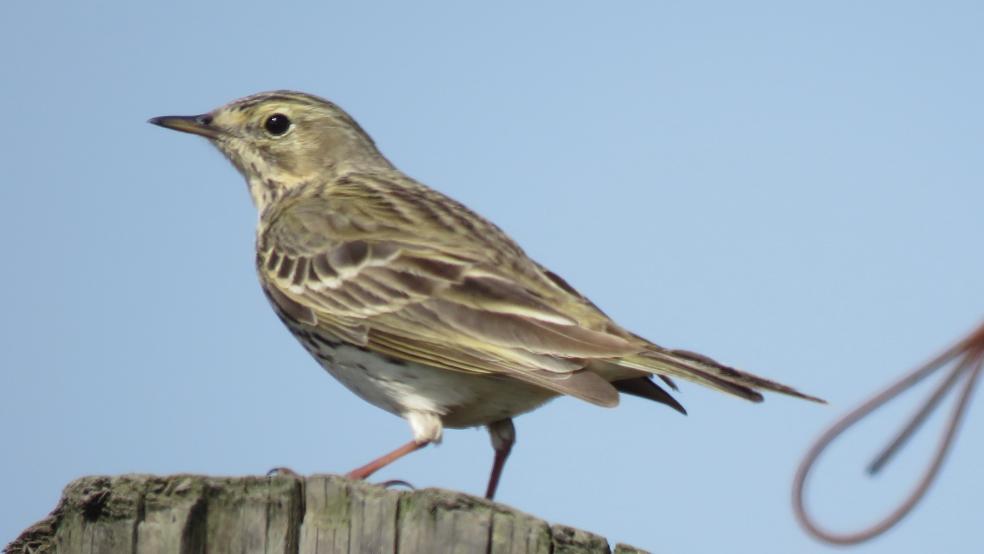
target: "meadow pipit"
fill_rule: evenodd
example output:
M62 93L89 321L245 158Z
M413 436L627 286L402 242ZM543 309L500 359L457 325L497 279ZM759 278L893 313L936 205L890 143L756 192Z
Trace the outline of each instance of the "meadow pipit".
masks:
M618 404L620 392L648 398L685 413L683 407L652 379L676 389L669 377L679 377L753 401L762 401L759 388L818 401L789 387L722 365L699 354L660 347L620 327L557 275L528 257L503 231L463 205L403 174L382 155L368 134L337 105L309 94L279 90L239 99L203 115L157 117L150 123L207 137L243 175L260 215L256 241L256 263L262 288L281 320L328 372L366 401L408 420L414 440L348 474L361 479L402 456L441 439L443 429L487 425L496 454L486 494L491 499L516 435L511 418L536 408L557 395L566 394L607 408Z

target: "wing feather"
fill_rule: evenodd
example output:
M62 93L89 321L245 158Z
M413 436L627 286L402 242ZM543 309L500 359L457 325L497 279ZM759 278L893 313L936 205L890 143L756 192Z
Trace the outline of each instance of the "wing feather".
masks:
M260 233L258 269L273 302L298 321L315 325L327 332L394 357L456 371L503 375L604 405L617 401L617 391L605 380L586 369L585 359L627 355L641 350L642 342L608 332L608 318L556 286L531 260L517 272L497 262L495 249L480 248L458 241L420 240L396 229L388 230L378 222L362 222L358 212L345 210L345 203L306 199L280 211ZM597 312L598 318L584 317Z
M281 200L262 217L257 244L257 268L268 296L283 316L394 358L451 370L516 379L605 406L617 404L618 392L610 382L622 380L621 390L672 404L664 392L625 381L656 374L675 389L670 374L754 401L762 400L758 388L816 400L778 383L733 369L696 354L664 349L622 329L561 278L531 260L501 230L454 201L407 179L397 183L372 176L349 175L324 191Z

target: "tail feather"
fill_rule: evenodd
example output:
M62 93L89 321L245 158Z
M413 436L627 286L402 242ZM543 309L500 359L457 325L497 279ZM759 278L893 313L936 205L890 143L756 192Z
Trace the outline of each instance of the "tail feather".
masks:
M615 381L611 384L620 392L652 400L670 407L682 414L687 415L686 409L674 398L651 379L651 375Z
M669 350L655 346L639 354L617 360L619 365L654 373L661 376L665 374L684 379L755 402L761 402L763 397L759 390L775 392L820 403L826 403L821 399L801 392L791 387L721 364L710 358L699 354L683 350Z
M678 391L678 387L674 381L667 376L663 375L658 375L659 378L669 387L674 391Z

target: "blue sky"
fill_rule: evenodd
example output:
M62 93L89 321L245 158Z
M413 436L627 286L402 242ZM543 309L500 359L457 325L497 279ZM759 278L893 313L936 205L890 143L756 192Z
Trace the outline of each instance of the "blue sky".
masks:
M152 115L203 112L234 98L267 89L292 88L330 97L351 112L398 167L486 215L627 327L661 344L695 350L828 398L827 408L774 396L757 406L685 384L679 396L690 416L630 397L612 411L564 398L517 420L518 442L500 487L499 500L533 514L660 552L827 552L798 529L790 512L789 484L799 457L824 426L872 391L975 326L982 317L984 169L984 10L976 2L785 2L507 3L247 3L0 3L0 61L6 132L0 134L2 237L6 237L0 319L0 545L51 510L67 481L88 474L197 472L224 475L260 474L278 465L306 473L347 471L409 439L406 423L359 400L321 370L280 326L255 282L252 248L255 215L241 178L205 141L146 125ZM822 459L811 501L823 521L844 530L870 521L909 485L926 459L941 417L881 479L868 481L860 470L919 397L909 395ZM856 552L980 551L981 410L976 406L937 487L902 526ZM449 431L442 445L412 455L377 475L481 494L492 456L484 430Z

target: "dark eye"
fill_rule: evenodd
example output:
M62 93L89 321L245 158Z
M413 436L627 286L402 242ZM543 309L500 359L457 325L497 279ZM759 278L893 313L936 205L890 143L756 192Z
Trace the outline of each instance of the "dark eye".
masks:
M289 118L282 114L277 113L270 116L265 120L264 125L265 130L271 135L276 136L280 136L286 133L291 128L291 122Z

